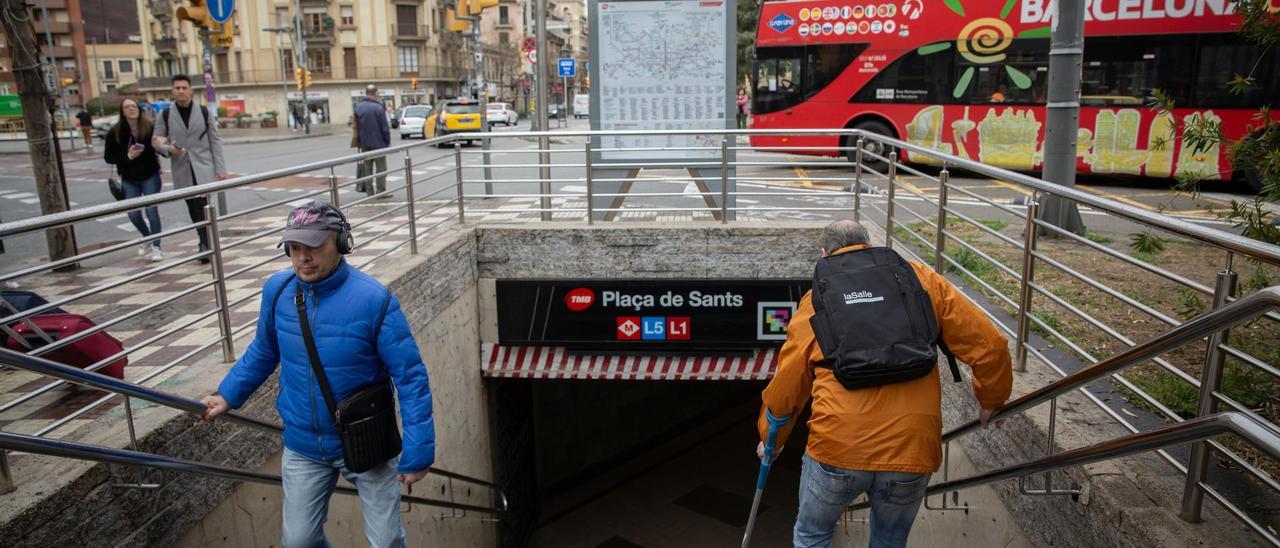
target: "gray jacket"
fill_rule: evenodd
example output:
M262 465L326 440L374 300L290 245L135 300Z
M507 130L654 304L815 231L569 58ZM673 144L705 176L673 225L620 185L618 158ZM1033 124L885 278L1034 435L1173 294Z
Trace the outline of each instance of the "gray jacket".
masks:
M223 154L222 142L217 129L217 118L213 109L209 109L209 122L207 128L201 105L193 102L188 123L184 124L175 102L168 109L168 116L164 109L156 114L154 137L166 137L171 144L176 144L185 150L181 155L171 155L169 146L157 147L157 152L171 159L171 172L175 188L182 188L197 184L205 184L217 181L217 174L227 172Z

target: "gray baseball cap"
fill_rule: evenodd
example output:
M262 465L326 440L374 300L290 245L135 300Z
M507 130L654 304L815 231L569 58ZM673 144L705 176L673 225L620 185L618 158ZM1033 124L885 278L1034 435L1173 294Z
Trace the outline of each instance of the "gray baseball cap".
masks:
M310 247L320 247L328 237L330 232L341 232L345 227L345 219L339 211L329 204L317 201L312 201L293 210L288 217L286 227L278 247L288 242L295 242Z

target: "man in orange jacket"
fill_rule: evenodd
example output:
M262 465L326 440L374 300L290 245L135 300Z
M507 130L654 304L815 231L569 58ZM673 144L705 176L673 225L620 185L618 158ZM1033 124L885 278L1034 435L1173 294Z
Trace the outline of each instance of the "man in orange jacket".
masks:
M871 505L871 547L904 547L931 475L941 465L941 388L939 374L933 373L912 380L854 390L846 389L823 363L824 356L809 320L815 315L811 292L802 298L788 328L788 337L780 351L777 373L762 395L763 405L758 423L761 439L767 439L769 424L764 415L766 408L774 417L796 417L812 396L810 427L800 486L798 515L792 539L796 547L831 546L835 522L858 495L867 492ZM994 410L1008 399L1012 385L1011 361L1006 340L982 312L941 275L921 264L909 262L930 300L944 342L957 357L973 369L973 389L981 407L980 419L985 427ZM870 248L866 228L851 220L841 220L827 226L822 237L822 257ZM790 422L778 431L776 450L781 450L795 422ZM763 459L763 441L756 449Z

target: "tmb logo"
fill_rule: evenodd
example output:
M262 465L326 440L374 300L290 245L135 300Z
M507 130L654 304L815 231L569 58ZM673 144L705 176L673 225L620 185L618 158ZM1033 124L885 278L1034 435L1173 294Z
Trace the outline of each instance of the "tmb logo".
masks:
M781 13L771 20L768 24L774 30L780 33L787 32L796 22L795 20L784 13Z
M570 291L565 298L565 304L570 311L576 312L580 312L587 309L594 303L595 295L591 289L587 288L577 288Z

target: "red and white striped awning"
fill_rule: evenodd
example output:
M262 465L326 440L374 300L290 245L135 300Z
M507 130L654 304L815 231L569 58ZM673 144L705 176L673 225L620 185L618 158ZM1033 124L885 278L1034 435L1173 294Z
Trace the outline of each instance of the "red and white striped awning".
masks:
M563 347L504 346L487 342L482 344L482 373L485 377L535 379L624 380L764 380L771 379L776 369L777 348L759 349L750 356L655 356L633 355L593 355L571 354Z

